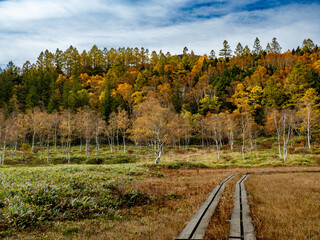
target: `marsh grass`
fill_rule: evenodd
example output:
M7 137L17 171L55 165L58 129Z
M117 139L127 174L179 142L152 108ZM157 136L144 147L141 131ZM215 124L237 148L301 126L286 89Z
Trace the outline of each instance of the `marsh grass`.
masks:
M139 158L135 159L135 147L129 145L126 154L121 150L111 154L106 146L102 146L98 161L93 153L87 158L84 152L80 152L79 146L72 147L71 165L65 164L66 160L58 148L58 154L52 153L49 166L45 161L40 161L37 152L30 154L26 160L20 159L19 153L14 161L9 160L5 162L15 165L0 165L1 184L0 195L7 200L0 202L0 214L10 214L1 220L4 224L0 226L0 237L5 236L9 239L158 239L171 239L179 234L193 214L214 187L223 179L232 173L259 172L286 172L320 170L319 146L315 146L311 151L305 149L303 145L293 146L286 162L280 159L271 139L261 141L252 152L246 152L246 162L243 162L240 149L237 144L232 151L227 146L223 148L220 161L218 160L215 148L211 146L190 146L186 149L167 146L159 165L154 164L154 157L147 147L140 147L139 152ZM68 217L55 217L49 220L51 205L38 205L24 193L35 190L38 196L53 197L55 201L64 203L66 207L72 201L84 209L79 216L75 207L61 208L61 215L65 213ZM220 218L225 219L230 215L232 184L226 188L226 194L223 201L219 204ZM209 236L215 235L221 240L226 233L226 222L222 220L212 231ZM23 224L18 226L10 225L7 220L19 223L23 219ZM27 206L23 199L31 200L32 206ZM135 199L146 201L142 207ZM10 201L13 208L8 211ZM109 199L106 206L104 199ZM290 201L296 201L297 197Z
M53 221L42 221L38 227L26 229L22 231L14 231L5 239L125 239L172 239L179 234L201 204L216 185L232 173L237 172L239 178L242 173L281 172L288 172L320 170L320 167L270 167L219 169L184 168L176 169L170 169L160 166L148 166L144 163L136 164L101 165L90 165L70 166L62 165L47 167L13 167L0 169L10 176L12 186L5 189L19 189L24 187L25 183L37 186L42 181L47 180L53 184L60 182L69 186L73 181L74 177L90 179L91 184L96 183L92 186L106 183L111 187L115 185L120 187L124 193L133 188L143 196L147 195L152 197L152 201L142 206L134 205L130 207L110 208L87 216L81 219L65 220L57 219ZM228 223L224 220L229 218L232 207L234 182L238 179L234 178L227 186L225 194L218 208L218 218L223 220L217 223L217 219L212 220L219 225L209 233L213 239L222 239L228 231ZM299 194L289 201L300 201ZM307 183L312 187L313 181ZM71 194L71 188L66 192ZM91 179L92 173L96 177Z
M251 175L246 184L255 232L257 239L269 240L278 239L288 239L292 240L303 239L319 239L320 233L320 173L288 173L284 174L260 175Z
M186 163L183 165L188 166L187 162L188 163L193 163L202 164L203 167L218 168L243 167L254 167L277 166L319 166L319 160L316 152L319 151L317 148L311 151L302 148L295 148L294 152L288 155L287 161L280 160L276 147L269 149L255 149L251 152L248 152L245 154L246 158L246 163L242 159L241 151L238 149L233 150L227 149L221 151L221 158L222 159L218 160L216 150L212 147L198 148L194 146L190 146L193 151L187 151L182 154L176 154L175 151L169 151L163 156L162 163L165 164L170 165L174 162Z

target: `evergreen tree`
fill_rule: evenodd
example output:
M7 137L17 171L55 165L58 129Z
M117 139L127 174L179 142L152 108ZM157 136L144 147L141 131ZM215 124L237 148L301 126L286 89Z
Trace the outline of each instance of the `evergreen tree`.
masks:
M268 41L266 48L266 52L268 53L272 53L272 49L270 44Z
M62 73L62 70L64 66L63 51L58 49L57 49L55 54L54 57L54 62L56 70L57 73L60 74Z
M188 54L188 49L189 48L185 47L184 46L183 53L184 56Z
M257 36L254 42L253 49L253 54L257 54L257 55L261 53L263 50L260 44L260 41L258 37Z
M243 50L243 55L249 55L251 51L250 50L248 46L249 45L246 45Z
M4 71L1 73L0 78L0 107L2 107L6 105L11 98L12 96L12 89L14 85L19 83L20 80L19 71L18 67L17 67L10 61Z
M111 113L116 111L115 110L117 109L116 102L112 95L112 91L114 83L114 78L108 74L106 77L104 84L104 88L101 105L101 112L104 117L105 115L106 120L108 120Z
M240 42L239 42L236 47L235 51L234 52L237 57L241 57L243 54L243 49L244 51L243 47Z
M280 45L277 40L278 39L274 37L272 40L271 45L271 49L272 53L281 53L281 49Z
M222 58L226 58L231 57L232 50L231 50L229 45L227 41L228 40L224 40L223 44L223 48L219 51L219 56L224 57Z
M215 52L216 51L212 50L210 52L210 59L212 60L216 58Z
M309 38L308 39L304 39L303 42L302 47L302 51L307 52L311 53L310 52L315 48L315 45L313 41Z

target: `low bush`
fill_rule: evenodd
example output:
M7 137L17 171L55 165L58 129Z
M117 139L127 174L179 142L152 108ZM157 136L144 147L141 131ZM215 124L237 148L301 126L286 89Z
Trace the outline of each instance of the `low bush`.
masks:
M309 149L307 148L296 148L293 153L296 154L310 154L311 153Z
M95 156L94 158L89 158L84 162L87 164L100 164L104 163L104 160L102 158L98 158L98 160Z
M112 155L104 158L104 163L107 164L117 164L130 163L134 163L136 162L136 158L134 156L126 155Z
M271 142L267 140L268 141L263 141L261 144L261 148L264 149L271 149L272 147L272 143Z
M190 152L193 153L197 152L197 150L195 149L175 149L174 152L176 154L185 154Z
M174 162L170 162L166 164L167 168L170 169L178 169L183 168L187 169L200 168L210 168L206 164L198 162L192 162L180 161L176 161Z

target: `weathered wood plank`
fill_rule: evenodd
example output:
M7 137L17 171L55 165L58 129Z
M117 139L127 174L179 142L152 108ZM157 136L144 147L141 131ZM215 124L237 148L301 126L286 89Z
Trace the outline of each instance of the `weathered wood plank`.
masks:
M252 224L252 220L250 216L249 217L250 209L247 200L247 194L245 188L244 182L248 176L249 175L244 175L236 184L234 198L234 207L232 213L230 229L229 235L229 239L255 240L256 239L254 235L254 228Z
M239 183L243 178L243 177L236 183L235 187L234 200L234 206L232 212L231 220L230 225L229 239L237 238L241 238L241 217L240 198L240 187Z
M222 193L224 192L226 183L231 180L232 177L228 179L221 184L221 187L216 196L210 205L207 211L203 217L195 232L191 239L194 240L201 240L204 238L206 230L209 224L211 218L217 207L221 197Z
M201 239L203 239L204 234L207 227L209 223L211 217L215 210L220 198L222 192L223 192L225 184L232 178L236 175L232 174L222 182L214 188L207 198L196 212L192 218L187 224L183 230L178 237L174 238L177 240Z
M243 239L246 240L254 240L256 239L254 233L254 228L252 223L252 219L249 214L250 214L250 208L247 199L247 194L245 188L244 182L245 181L241 182L241 188L242 192L241 196L242 200L242 215L243 221L242 219L243 225Z

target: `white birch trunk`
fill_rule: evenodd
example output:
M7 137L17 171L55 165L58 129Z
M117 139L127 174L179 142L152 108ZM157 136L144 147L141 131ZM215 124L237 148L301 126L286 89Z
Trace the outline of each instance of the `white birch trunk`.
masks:
M49 150L50 146L50 138L48 133L47 140L47 164L49 164L49 152L50 148Z
M125 138L126 136L125 131L124 129L123 135L123 139L124 149L124 153L126 153L126 143Z
M244 162L246 162L244 153L245 145L245 130L243 126L243 136L242 140L243 138L242 151L242 157Z
M308 113L307 120L307 139L308 147L311 151L311 146L310 141L311 137L310 130L310 124L311 126L310 121L310 110L308 107L308 111L307 115Z
M218 158L219 161L220 159L220 149L219 142L216 140L215 139L217 152Z

